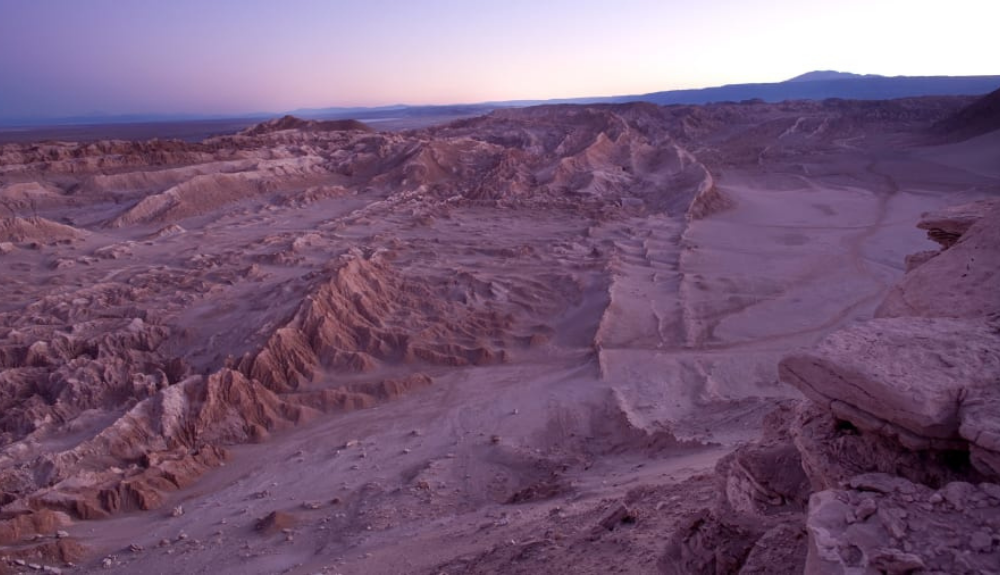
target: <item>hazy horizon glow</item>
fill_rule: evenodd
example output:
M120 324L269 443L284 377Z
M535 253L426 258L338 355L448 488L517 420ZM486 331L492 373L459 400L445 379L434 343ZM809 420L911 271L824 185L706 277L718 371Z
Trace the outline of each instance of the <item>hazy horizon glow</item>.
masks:
M816 69L895 75L999 75L992 30L1000 9L993 0L914 1L708 0L699 3L669 0L571 1L481 0L361 1L149 0L30 1L0 0L0 118L69 116L98 112L110 114L232 114L355 105L440 104L618 95L749 82L774 82Z

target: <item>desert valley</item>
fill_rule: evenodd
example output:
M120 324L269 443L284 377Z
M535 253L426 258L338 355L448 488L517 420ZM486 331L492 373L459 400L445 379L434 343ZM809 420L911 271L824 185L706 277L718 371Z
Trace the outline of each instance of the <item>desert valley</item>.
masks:
M360 121L283 118L194 142L164 139L0 144L0 573L422 574L523 573L998 573L1000 561L1000 91L986 96L659 105L644 102L512 108L416 129L382 132Z

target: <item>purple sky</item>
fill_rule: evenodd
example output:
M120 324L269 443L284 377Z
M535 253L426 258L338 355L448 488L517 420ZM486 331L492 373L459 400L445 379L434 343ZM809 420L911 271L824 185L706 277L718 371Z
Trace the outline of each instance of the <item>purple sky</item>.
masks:
M995 0L838 0L622 0L601 2L582 0L298 0L0 0L0 118L86 114L279 112L304 107L471 102L628 94L733 83L779 81L816 68L891 75L947 75L998 74L994 25L1000 12Z

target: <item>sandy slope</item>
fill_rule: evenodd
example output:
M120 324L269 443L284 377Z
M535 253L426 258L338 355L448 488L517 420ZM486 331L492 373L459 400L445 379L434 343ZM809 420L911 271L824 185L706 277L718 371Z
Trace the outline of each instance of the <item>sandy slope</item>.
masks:
M557 107L504 112L407 135L284 130L223 139L141 161L165 163L179 178L135 177L150 187L137 194L76 185L81 171L103 170L103 155L48 154L63 172L45 173L24 150L6 149L8 180L39 179L64 189L64 200L39 209L39 215L81 228L68 244L16 245L5 255L3 335L7 384L28 391L42 375L53 384L49 406L4 398L5 512L45 508L69 514L63 530L91 551L77 560L83 571L166 573L326 573L655 572L667 538L687 513L714 496L711 471L718 458L758 433L762 417L795 391L777 382L777 359L871 313L903 269L903 257L930 245L913 225L921 212L998 193L1000 182L988 171L963 165L954 148L906 148L891 139L928 123L946 107L935 103L925 120L910 112L872 125L843 110L766 106L665 109L641 105L600 108ZM63 382L86 376L60 371L67 360L56 331L91 340L131 329L143 343L109 341L93 361L117 361L125 377L93 376L92 388ZM171 484L155 482L136 460L179 454L190 473ZM16 469L39 469L38 454L53 461L55 480L33 487ZM146 499L109 508L106 496L129 480ZM196 153L211 155L226 171L176 171ZM229 446L224 467L202 462L208 446ZM219 400L211 386L228 368L240 374ZM213 412L205 406L228 402L244 410ZM79 521L80 508L107 519ZM14 554L28 544L3 542ZM258 522L279 511L275 524Z

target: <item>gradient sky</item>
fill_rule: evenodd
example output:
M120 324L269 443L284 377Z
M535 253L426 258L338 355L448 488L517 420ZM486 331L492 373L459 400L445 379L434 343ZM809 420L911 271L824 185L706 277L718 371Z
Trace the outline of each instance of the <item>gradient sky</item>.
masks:
M960 75L999 74L995 26L1000 16L998 0L617 0L613 1L557 0L0 0L0 117L46 117L82 114L279 112L298 108L362 105L450 103L628 94L735 83L780 81L810 70L828 69L889 75Z

